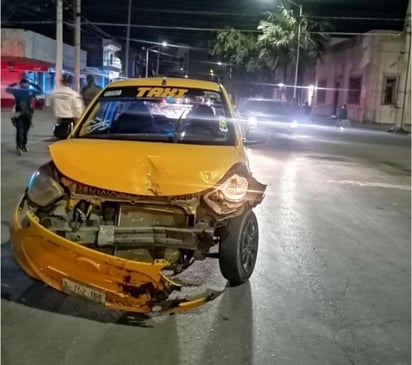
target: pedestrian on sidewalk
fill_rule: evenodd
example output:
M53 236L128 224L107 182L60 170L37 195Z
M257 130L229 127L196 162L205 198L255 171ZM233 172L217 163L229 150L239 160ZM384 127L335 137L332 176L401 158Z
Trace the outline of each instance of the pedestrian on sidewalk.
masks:
M345 124L345 126L350 125L350 121L348 119L347 105L345 104L343 104L339 110L336 122L336 127L343 127Z
M94 79L95 78L91 75L87 75L87 84L81 91L81 95L83 96L84 102L86 107L92 102L96 95L100 92L102 88L96 85Z
M84 111L84 103L81 95L71 88L72 78L69 74L63 74L61 81L62 85L58 87L50 94L50 99L53 106L54 115L57 121L57 122L54 128L54 135L56 138L63 139L69 135L78 119Z

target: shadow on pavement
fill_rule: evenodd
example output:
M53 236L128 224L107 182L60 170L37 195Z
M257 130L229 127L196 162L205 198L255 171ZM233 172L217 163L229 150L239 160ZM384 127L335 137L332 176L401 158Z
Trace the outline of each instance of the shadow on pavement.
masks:
M255 324L254 317L253 308L252 289L249 281L244 284L237 287L229 287L221 297L206 343L200 362L202 364L222 364L226 363L241 364L252 364L254 356L254 328Z
M104 323L109 323L143 327L154 327L147 321L151 318L144 314L125 312L97 306L93 304L57 291L51 288L39 281L32 279L21 270L15 261L12 255L10 242L2 243L1 252L1 297L5 300L38 309L65 315L73 316Z

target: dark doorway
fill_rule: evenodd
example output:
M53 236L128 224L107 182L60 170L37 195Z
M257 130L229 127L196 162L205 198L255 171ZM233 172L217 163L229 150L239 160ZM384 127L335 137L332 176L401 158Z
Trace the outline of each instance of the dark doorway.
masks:
M333 108L332 113L333 115L337 115L338 105L339 100L339 96L340 82L335 82L334 98L333 103Z

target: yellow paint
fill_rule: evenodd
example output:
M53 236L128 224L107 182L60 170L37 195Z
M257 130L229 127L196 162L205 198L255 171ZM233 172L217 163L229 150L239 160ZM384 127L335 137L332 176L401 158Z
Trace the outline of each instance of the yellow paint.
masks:
M99 290L106 291L106 305L112 307L140 312L151 312L150 296L145 294L135 297L131 296L123 289L122 285L127 284L136 287L149 283L153 285L155 291L168 293L174 285L169 279L165 279L161 271L168 263L162 260L151 263L137 262L116 257L98 252L67 240L51 232L39 224L37 217L33 213L28 212L29 227L24 228L20 226L18 209L14 214L11 229L11 240L13 252L20 266L31 276L44 282L57 290L62 291L62 279L66 277Z
M241 146L215 146L189 145L170 143L105 140L69 139L50 145L49 147L52 158L58 170L67 177L75 181L98 188L139 195L154 195L151 187L158 191L156 195L165 196L185 195L204 191L217 183L234 164L242 162L243 158Z
M161 292L166 296L181 286L162 275L161 270L169 264L164 260L157 260L152 263L145 263L119 258L90 249L65 239L49 231L39 223L38 218L31 212L26 213L29 224L26 228L19 225L19 210L15 209L13 216L10 234L13 254L19 265L28 275L45 283L58 291L63 291L62 280L66 278L104 292L106 299L105 306L122 310L144 313L152 312L153 308L156 304L149 293L142 293L137 296L132 296L130 291L124 289L125 284L136 289L145 285L151 285L152 289L158 296ZM169 308L166 306L163 310L171 312L179 312L199 306L208 301L208 296L179 304L175 302L176 307Z
M58 170L67 177L75 181L97 188L138 195L178 196L201 192L215 186L235 163L243 163L248 166L246 155L241 139L240 129L237 125L236 130L238 141L237 146L211 146L129 141L81 139L72 138L53 144L49 147L51 156ZM31 276L42 281L55 289L62 291L62 279L66 278L105 292L106 306L129 311L142 312L150 312L154 304L149 292L133 296L130 291L124 288L125 284L135 289L145 285L150 285L156 293L168 294L179 285L162 275L161 270L169 265L166 261L160 260L150 263L139 262L116 257L87 248L51 232L41 225L37 216L27 211L28 224L23 227L19 224L20 214L18 207L14 212L10 233L13 253L20 266ZM137 95L144 95L150 91L153 95L182 97L187 89L196 88L212 91L222 92L230 112L229 117L233 116L233 109L225 89L215 82L186 79L167 79L167 86L162 85L164 78L151 78L116 81L100 93L118 87L135 86ZM166 310L177 312L195 307L207 301L209 297L205 296ZM75 128L74 134L82 123L81 120ZM88 114L90 105L81 118Z
M150 97L157 98L171 96L169 97L180 98L186 97L185 96L189 90L189 89L176 88L164 87L139 87L137 92L136 97Z
M167 85L162 85L164 78L155 77L153 78L145 78L133 79L121 80L111 83L105 91L109 90L111 88L117 88L131 86L142 87L146 87L151 86L149 88L158 86L163 87L176 88L197 88L212 91L221 91L218 83L210 81L198 80L194 79L172 78L166 78Z

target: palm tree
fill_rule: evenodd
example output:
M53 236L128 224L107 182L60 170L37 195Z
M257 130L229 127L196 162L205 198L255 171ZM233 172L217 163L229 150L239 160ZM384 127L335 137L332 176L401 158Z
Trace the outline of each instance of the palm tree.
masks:
M285 80L287 76L288 67L292 64L296 62L296 58L298 43L298 34L299 18L295 16L293 11L280 6L278 12L266 12L266 19L259 22L258 29L262 32L258 37L258 47L260 50L259 57L275 75L278 68L283 68L283 79ZM301 54L300 63L305 65L314 61L321 56L323 50L328 39L322 32L329 26L325 23L316 23L303 16L300 20L301 24L301 40L299 45Z
M248 78L255 82L276 83L280 81L286 82L289 68L295 64L296 60L299 19L292 11L282 6L275 12L266 12L266 20L261 20L256 28L262 32L258 35L254 33L242 33L236 30L232 29L218 33L214 43L212 54L218 56L223 60L237 66L237 77L244 80ZM301 21L300 58L300 75L304 74L302 66L310 64L320 57L328 38L323 34L328 24L311 22L307 17L302 17Z

